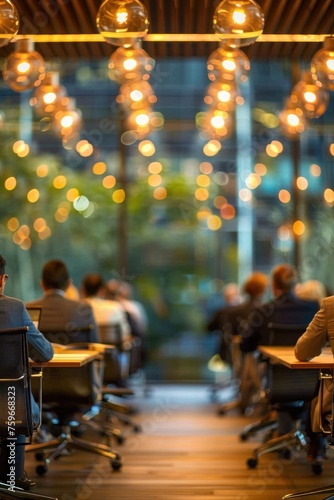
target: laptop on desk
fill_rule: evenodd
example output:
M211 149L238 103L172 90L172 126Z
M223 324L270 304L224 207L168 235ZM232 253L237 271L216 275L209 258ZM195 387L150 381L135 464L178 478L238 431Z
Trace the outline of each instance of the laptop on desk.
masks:
M30 316L30 317L37 329L39 329L40 320L42 312L42 307L40 306L27 306L26 308Z

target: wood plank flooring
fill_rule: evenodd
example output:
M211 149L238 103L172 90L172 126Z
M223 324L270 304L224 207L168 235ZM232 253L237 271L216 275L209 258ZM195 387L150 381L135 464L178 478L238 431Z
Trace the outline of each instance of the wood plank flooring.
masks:
M298 452L290 461L281 461L275 453L260 457L258 468L251 470L247 468L246 461L252 454L252 449L260 443L260 437L241 442L239 435L245 425L255 418L241 416L235 411L222 416L216 415L217 404L210 400L208 387L186 385L164 386L152 386L146 398L139 389L136 402L140 408L140 414L133 418L142 426L142 433L129 433L124 444L115 446L122 456L123 466L120 471L112 471L106 458L83 452L75 451L70 457L63 457L52 463L46 476L38 477L35 471L37 463L32 453L27 453L26 468L29 476L37 482L36 493L52 495L61 500L102 500L111 498L119 500L217 500L279 500L285 494L327 485L334 483L334 452L329 450L329 460L325 460L323 473L319 476L313 475L310 464L306 460L304 452ZM307 497L311 499L323 498L319 496ZM125 432L129 432L129 427L123 427Z

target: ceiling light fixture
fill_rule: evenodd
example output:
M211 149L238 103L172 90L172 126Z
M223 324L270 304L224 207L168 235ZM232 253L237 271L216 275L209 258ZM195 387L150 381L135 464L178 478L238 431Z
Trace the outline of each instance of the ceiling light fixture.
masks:
M306 118L310 119L319 117L325 113L329 102L329 93L324 87L317 85L316 81L313 79L311 71L306 71L302 73L301 80L292 88L291 97L292 102L300 105Z
M45 77L45 64L44 60L40 54L34 50L34 43L30 38L25 38L17 41L15 45L15 51L10 54L5 60L3 68L3 77L6 82L14 91L19 92L26 91L38 85L39 81Z
M329 37L325 37L323 45L323 48L316 52L313 57L310 65L313 78L326 88L332 91L334 90L334 35Z
M133 46L143 39L146 35L149 27L149 23L147 11L144 5L138 0L106 0L99 8L96 19L97 28L106 41L111 44L118 46L129 47Z
M254 0L224 0L216 7L213 19L213 27L217 36L223 38L227 45L234 47L248 46L255 42L258 37L262 34L264 27L264 16L260 7Z
M0 47L7 46L18 32L20 23L19 16L18 12L14 4L9 0L0 0Z

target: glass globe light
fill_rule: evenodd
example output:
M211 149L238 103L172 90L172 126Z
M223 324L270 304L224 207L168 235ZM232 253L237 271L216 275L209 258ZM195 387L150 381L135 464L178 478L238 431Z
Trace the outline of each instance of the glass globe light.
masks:
M10 54L5 60L3 68L3 77L7 84L16 92L20 92L28 90L39 84L39 81L45 77L45 64L44 60L40 54L34 50L34 42L30 39L19 39L15 45L15 51Z
M219 110L232 111L234 108L235 110L236 98L238 94L237 89L234 82L229 82L213 81L208 87L206 91L207 95L204 100L208 104L216 106Z
M200 126L202 133L208 139L216 139L221 140L227 137L231 132L233 128L233 122L231 114L223 110L223 111L218 109L214 106L211 106L204 114L204 119Z
M149 27L149 23L147 11L144 5L138 0L106 0L100 7L97 14L96 21L98 30L108 43L118 46L122 46L127 48L135 45L145 37Z
M156 103L157 99L151 86L147 81L141 81L130 82L122 85L120 88L120 94L118 97L117 102L118 102L131 110L135 110L143 108L149 107L153 104Z
M19 16L18 12L14 4L9 0L0 0L0 47L7 46L14 37L18 32L20 23Z
M213 52L209 57L207 62L208 78L212 81L219 81L230 82L235 81L246 82L250 68L250 63L248 58L242 50L238 49L232 49L228 47L220 47Z
M142 138L149 134L152 130L151 121L152 110L148 108L132 111L127 118L125 122L125 126L127 130L130 130L136 133L137 138Z
M299 104L303 111L306 118L310 119L319 117L325 113L329 102L329 92L323 87L319 86L313 78L311 71L304 71L300 81L292 88L291 95L291 99L295 104Z
M319 84L332 91L334 90L334 37L325 37L324 41L323 48L316 52L313 57L310 64L311 70L313 77Z
M59 83L59 74L55 72L48 72L46 75L44 80L40 81L39 85L34 92L33 96L30 100L30 104L34 109L39 116L48 116L52 115L56 112L57 108L61 103L62 99L67 96L67 92L66 88Z
M122 84L130 80L135 81L144 80L148 80L150 76L150 72L153 70L155 63L154 59L150 58L148 54L141 48L131 49L120 47L114 51L109 60L108 67L109 68L108 75L110 79Z
M296 138L300 134L306 129L306 122L305 117L301 108L292 101L289 97L285 102L284 108L279 114L279 118L282 131L285 135L291 138Z
M231 47L238 47L251 45L262 34L264 27L264 16L260 7L254 0L224 0L216 7L213 19L213 26L215 33Z
M77 134L81 127L82 123L82 115L80 110L76 108L76 103L75 99L66 97L63 98L59 108L58 109L55 114L53 122L53 129L56 134L63 136L71 136Z

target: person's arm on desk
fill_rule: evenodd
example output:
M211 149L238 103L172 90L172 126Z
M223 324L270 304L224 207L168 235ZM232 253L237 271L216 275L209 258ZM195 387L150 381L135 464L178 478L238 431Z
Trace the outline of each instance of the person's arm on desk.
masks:
M321 308L316 314L304 333L298 340L295 346L294 351L295 357L300 361L308 361L314 357L320 355L327 341L328 317L326 305L326 299L324 299L321 304ZM334 322L334 315L332 320Z

